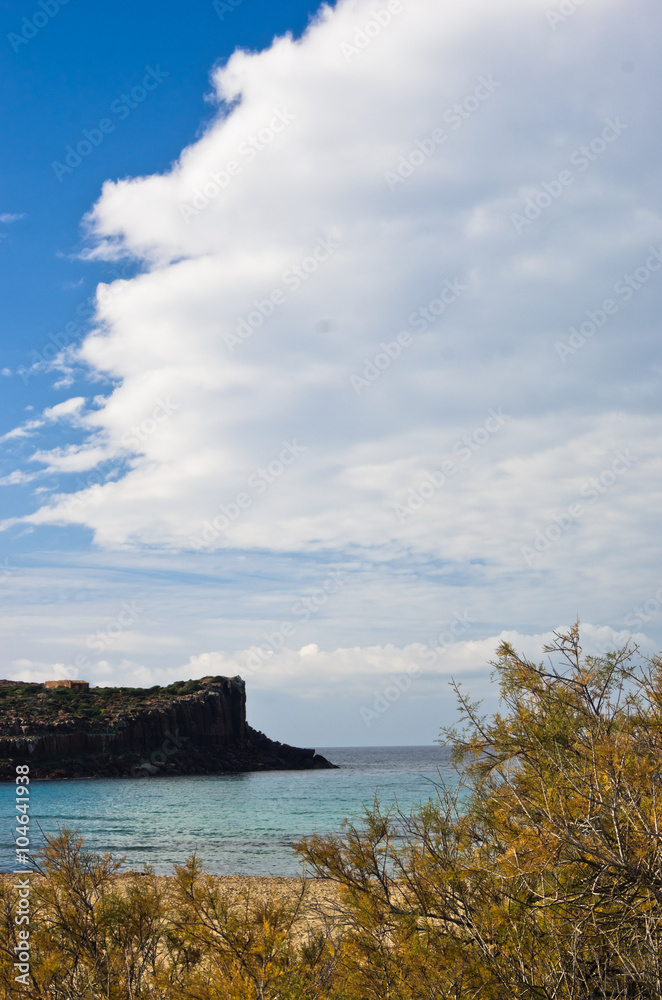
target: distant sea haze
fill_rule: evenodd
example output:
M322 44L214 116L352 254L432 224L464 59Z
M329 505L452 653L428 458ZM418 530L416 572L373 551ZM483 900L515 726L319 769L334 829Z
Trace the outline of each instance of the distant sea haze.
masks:
M112 852L116 858L126 856L125 868L137 870L149 863L158 875L172 874L174 864L181 864L195 851L211 874L292 876L301 872L300 863L289 845L304 834L340 832L344 818L360 822L364 804L371 806L376 792L384 807L397 801L403 812L435 796L440 776L451 786L458 780L449 763L450 751L434 745L409 747L324 748L317 751L341 767L334 771L279 771L118 780L36 781L31 784L31 817L46 833L55 833L60 825L79 828L88 849ZM10 830L10 788L8 784L2 787L6 831L0 851L0 869L13 870L14 853Z

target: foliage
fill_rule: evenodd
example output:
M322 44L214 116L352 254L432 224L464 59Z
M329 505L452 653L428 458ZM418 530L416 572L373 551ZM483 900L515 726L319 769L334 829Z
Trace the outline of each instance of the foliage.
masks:
M662 661L656 657L634 668L636 649L628 647L601 657L582 656L578 623L544 649L550 661L536 666L503 642L494 663L506 712L486 721L456 687L463 726L443 731L462 779L455 793L442 788L437 802L401 818L407 837L398 840L392 819L373 809L363 830L350 829L347 838L313 837L299 846L315 873L333 878L343 887L348 908L362 918L347 942L353 955L356 996L486 998L659 998L662 994L662 833Z
M167 881L149 873L120 881L115 874L118 862L86 852L79 837L66 830L47 841L34 891L32 985L28 991L14 984L11 954L15 900L8 885L0 890L0 918L3 922L0 986L9 1000L29 994L41 1000L139 1000L150 995L167 1000L593 1000L651 1000L662 996L662 852L660 783L662 779L662 660L656 657L634 666L636 647L598 657L582 656L577 624L546 647L547 661L536 665L502 642L494 664L502 699L501 712L486 720L455 685L461 715L459 726L442 731L460 777L456 787L439 786L436 798L408 815L373 804L361 826L348 825L343 835L311 836L296 846L310 873L336 889L337 910L318 912L311 902L309 878L288 896L260 896L245 890L232 896L192 858Z
M254 897L247 890L230 898L217 881L205 873L195 857L176 869L174 878L157 878L152 871L117 877L122 861L87 851L77 833L66 828L48 837L30 878L30 986L15 982L16 915L18 898L12 887L13 878L0 884L0 994L4 1000L32 997L41 1000L140 1000L156 997L168 1000L310 1000L326 995L336 963L336 949L329 934L308 924L302 913L308 885L302 880L299 891L282 898Z
M7 682L0 683L0 735L13 735L13 721L48 725L67 717L77 720L88 719L106 726L121 713L129 717L147 707L156 708L167 705L174 698L188 696L203 690L210 681L219 682L224 678L216 677L199 680L179 681L164 687L154 686L150 689L123 687L72 688L60 687L46 689L40 684L26 684Z

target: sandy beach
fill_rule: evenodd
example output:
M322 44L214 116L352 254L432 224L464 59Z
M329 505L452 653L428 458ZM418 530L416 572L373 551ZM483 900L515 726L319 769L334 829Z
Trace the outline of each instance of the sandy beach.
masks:
M292 903L303 893L300 920L303 925L316 926L329 921L336 925L340 914L338 886L328 879L269 876L240 876L228 875L220 876L208 875L202 877L215 888L219 889L228 902L242 908L267 902L279 904ZM47 877L40 874L25 872L17 874L0 873L0 887L30 875L32 885L38 892L39 884ZM111 876L111 884L126 888L132 881L150 878L149 874L136 871L127 871ZM157 875L156 883L164 889L174 888L174 875Z

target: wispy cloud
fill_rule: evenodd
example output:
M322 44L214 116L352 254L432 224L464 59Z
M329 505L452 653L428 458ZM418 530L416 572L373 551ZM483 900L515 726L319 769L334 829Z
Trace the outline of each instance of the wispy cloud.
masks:
M525 636L578 613L613 622L656 590L660 555L656 512L662 492L658 339L662 270L662 199L651 142L661 110L655 96L661 28L647 17L646 1L589 3L562 28L552 31L543 5L524 0L410 0L394 18L375 21L373 0L342 0L322 10L301 39L279 38L263 52L238 51L211 76L219 115L166 171L108 182L86 219L90 257L131 261L129 278L99 287L92 329L54 335L41 371L58 369L62 387L81 368L114 389L87 406L78 395L9 432L49 474L83 473L73 495L50 494L24 515L23 526L79 525L109 560L113 551L155 553L221 579L226 561L262 554L279 565L353 558L365 566L377 560L385 583L361 587L334 627L348 630L333 641L318 622L291 650L272 654L284 672L322 663L326 651L386 647L398 621L397 656L418 640L418 577L434 579L428 607L466 607L454 595L467 589L489 636L513 620ZM251 635L219 644L198 638L204 607L188 632L189 654L167 662L184 670L191 650L250 649ZM237 610L237 621L250 621L267 572L239 577L252 605ZM304 450L286 470L280 457L285 441ZM621 475L611 468L618 453L638 457ZM126 650L136 668L153 669L143 655ZM326 665L337 671L355 655L345 652ZM638 17L650 26L644 37L630 31Z
M15 470L11 473L1 478L0 479L0 486L17 485L24 485L33 481L39 476L39 473L34 473L30 474L20 470Z
M73 397L44 410L40 418L29 420L6 433L0 437L0 442L32 436L35 432L46 424L61 422L76 423L80 413L86 402L85 397Z
M0 442L23 438L30 436L31 434L44 425L45 421L37 419L35 420L27 421L27 422L5 433L4 435L0 436Z

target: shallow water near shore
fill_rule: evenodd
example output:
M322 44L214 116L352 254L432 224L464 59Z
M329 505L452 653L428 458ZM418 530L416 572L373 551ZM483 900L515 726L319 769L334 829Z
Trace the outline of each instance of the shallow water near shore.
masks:
M450 751L435 745L418 747L321 748L317 750L341 768L337 770L260 772L154 778L35 781L30 785L31 847L36 850L42 841L35 824L51 834L64 825L80 829L87 848L126 858L124 868L139 870L147 863L157 874L167 875L195 851L212 875L299 875L301 867L289 844L305 834L340 832L344 818L360 822L364 804L371 805L376 793L384 807L397 801L402 811L436 796L435 784L442 777L447 785L454 786L458 778L449 763ZM14 786L5 782L0 787L4 831L0 851L0 871L13 870Z

